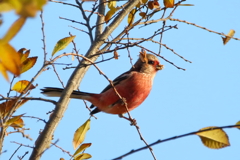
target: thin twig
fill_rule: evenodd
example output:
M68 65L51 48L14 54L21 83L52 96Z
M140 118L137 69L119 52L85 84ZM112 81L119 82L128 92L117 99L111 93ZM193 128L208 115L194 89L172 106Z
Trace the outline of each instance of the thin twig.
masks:
M149 146L153 146L160 143L166 142L168 141L177 139L192 135L196 135L195 134L207 131L215 130L218 129L233 128L239 127L240 125L230 125L228 126L216 127L202 130L191 132L184 134L176 136L175 136L161 140L157 140L157 141L150 144L149 145ZM112 159L113 160L119 160L127 156L140 151L148 148L147 146L143 146L143 147L137 149L131 150L131 151L116 158Z
M12 158L15 154L21 147L23 145L19 145L19 146L14 152L9 159L9 160L13 159Z

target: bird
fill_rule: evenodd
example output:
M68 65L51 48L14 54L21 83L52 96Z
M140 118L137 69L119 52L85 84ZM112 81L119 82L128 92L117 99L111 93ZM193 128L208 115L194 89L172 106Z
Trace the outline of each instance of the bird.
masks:
M160 64L160 62L156 56L152 54L147 54L146 51L141 51L139 57L139 58L136 62L130 69L130 70L120 75L112 81L115 88L122 98L117 95L114 89L110 83L102 92L98 94L85 92L74 90L70 96L72 98L86 100L93 104L89 107L93 109L90 114L92 115L102 111L103 112L111 114L117 114L121 117L123 114L136 108L147 98L152 88L154 78L157 72L158 71L163 69L164 65ZM43 88L41 93L49 97L60 97L63 91L63 88L48 87ZM126 105L122 100L125 99Z

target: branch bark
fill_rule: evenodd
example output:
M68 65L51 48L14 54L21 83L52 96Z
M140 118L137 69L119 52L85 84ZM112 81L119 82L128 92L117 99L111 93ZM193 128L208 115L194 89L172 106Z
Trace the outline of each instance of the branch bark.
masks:
M70 95L75 88L76 88L83 78L89 67L90 66L80 68L81 65L87 63L87 62L83 60L74 71L69 79L69 80L64 91L57 104L54 112L50 118L42 132L39 136L35 146L29 159L32 160L36 160L40 159L41 155L51 142L51 138L54 132L65 112L67 108L68 104L70 100ZM109 26L107 26L102 34L101 35L99 31L96 31L97 34L95 40L89 49L85 56L88 57L96 53L100 47L104 44L105 41L108 37L118 26L122 21L127 14L132 10L132 8L136 6L139 1L140 0L131 0L129 1L128 1L126 6L122 9L121 13L115 18ZM97 57L98 56L91 57L91 61L96 61ZM103 12L100 9L103 9L99 6L99 12ZM96 29L101 29L101 26Z

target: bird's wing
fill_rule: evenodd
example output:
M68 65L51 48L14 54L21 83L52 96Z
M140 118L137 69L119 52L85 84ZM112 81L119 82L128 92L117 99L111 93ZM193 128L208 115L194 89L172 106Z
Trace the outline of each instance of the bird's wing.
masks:
M114 86L118 85L120 83L124 80L128 78L130 75L131 71L128 71L124 73L114 79L113 82ZM112 88L111 84L110 84L105 88L104 88L102 92L100 93L102 93L110 89L111 88ZM96 108L90 113L93 114L100 112L101 111L97 108ZM93 104L89 107L91 108L94 108L95 106Z

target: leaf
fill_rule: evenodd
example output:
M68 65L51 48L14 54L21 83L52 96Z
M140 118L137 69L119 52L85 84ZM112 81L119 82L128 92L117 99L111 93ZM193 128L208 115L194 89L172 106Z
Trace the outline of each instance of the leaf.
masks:
M22 73L26 72L27 71L33 67L34 66L36 62L38 57L31 57L29 58L28 58L22 63L21 72Z
M1 103L0 106L0 117L3 118L3 117L7 116L7 115L12 108L16 102L16 99L12 99L14 100L9 100L6 102ZM29 100L21 100L18 104L16 108L15 107L15 111L17 109Z
M215 130L203 131L205 132L196 133L201 139L203 144L207 147L209 148L216 149L224 148L225 147L230 146L230 145L227 134L221 129L213 129ZM211 127L207 127L200 129L201 130L199 131L213 128L217 128L213 126Z
M0 40L1 43L4 44L8 43L20 30L24 24L26 20L26 17L21 17L17 19L8 30L4 37Z
M76 151L73 155L73 157L78 154L85 150L87 148L91 146L91 143L85 143L81 145Z
M28 57L30 53L30 50L28 50L25 48L20 48L22 49L18 50L18 55L19 53L21 63L23 63ZM24 54L24 52L25 52L25 53Z
M131 23L133 23L136 11L136 9L134 9L131 11L130 12L128 16L128 24L131 25L133 24Z
M240 121L239 121L234 125L240 125ZM239 129L240 129L240 126L235 127Z
M0 44L0 62L1 68L0 66L1 71L6 79L8 80L8 77L6 71L8 71L12 73L16 76L19 76L20 74L20 69L21 65L19 56L15 50L11 45L7 44Z
M73 141L73 148L75 149L84 141L86 133L90 128L90 120L89 118L86 122L75 131Z
M110 2L108 2L108 8L111 9L116 7L116 0L110 0Z
M66 37L62 39L59 40L55 46L52 53L52 56L57 52L66 48L71 41L72 43L73 39L77 36L69 36L71 37Z
M105 17L105 22L108 23L108 22L115 13L117 10L116 8L111 8L107 13Z
M26 80L23 80L19 81L16 83L15 84L12 88L12 90L13 90L19 93L23 93L23 92L27 86L28 86L30 82ZM33 89L36 87L33 85L31 83L29 89L24 92L25 93L29 90Z
M24 122L22 118L19 118L19 119L12 123L10 126L14 128L22 128L24 126Z
M153 1L149 1L148 3L148 7L151 11L154 7L154 2Z
M116 50L114 50L114 59L118 59L118 54Z
M164 6L167 8L173 8L174 6L174 0L164 0Z
M88 159L92 157L90 154L86 153L83 153L79 155L74 158L74 160L81 160Z
M37 12L43 9L43 6L48 2L45 0L24 0L24 1L22 0L21 3L21 10L17 11L17 15L18 14L24 17L35 17Z
M7 121L4 125L7 126L9 126L18 121L19 121L19 119L25 114L21 114L23 115L15 116Z
M234 36L235 32L235 30L231 29L227 35L228 36L230 37L222 37L223 43L225 46L231 38L232 37Z
M146 4L146 2L149 0L143 0L137 4L136 7L139 8L140 8L141 5Z
M146 13L144 12L140 12L139 15L144 19L146 19Z

